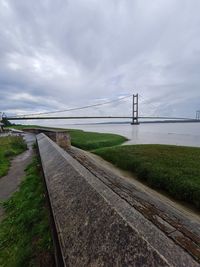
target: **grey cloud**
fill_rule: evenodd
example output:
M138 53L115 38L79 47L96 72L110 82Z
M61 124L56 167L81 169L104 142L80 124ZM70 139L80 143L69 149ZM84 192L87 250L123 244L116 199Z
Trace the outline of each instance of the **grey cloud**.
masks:
M8 112L21 110L25 112L36 111L55 110L62 108L86 105L94 102L94 99L113 98L136 91L148 101L144 102L141 97L141 106L140 110L143 115L159 113L163 115L175 115L193 116L200 103L200 77L199 73L200 65L200 19L199 14L200 4L199 0L157 0L150 2L143 0L115 0L57 1L47 0L43 1L9 0L0 0L0 110ZM118 114L131 112L131 100L126 100L122 104L93 110L99 114ZM92 111L82 111L83 115ZM188 110L184 108L187 102Z

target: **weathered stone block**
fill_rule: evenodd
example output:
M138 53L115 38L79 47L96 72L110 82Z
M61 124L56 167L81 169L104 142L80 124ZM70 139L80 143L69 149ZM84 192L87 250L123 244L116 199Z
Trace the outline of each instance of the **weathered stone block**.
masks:
M29 132L36 134L38 134L42 133L49 137L49 138L55 142L61 147L64 149L66 149L70 148L71 144L71 139L69 133L66 132L68 131L57 130L53 129L41 128L25 128L24 131Z
M70 148L71 144L71 142L70 135L66 132L56 132L56 140L57 146L58 144L61 148L66 149Z

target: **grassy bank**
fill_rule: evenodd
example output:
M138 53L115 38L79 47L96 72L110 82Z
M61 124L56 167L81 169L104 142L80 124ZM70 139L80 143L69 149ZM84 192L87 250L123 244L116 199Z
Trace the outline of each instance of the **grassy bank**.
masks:
M130 171L151 186L163 190L176 199L183 200L194 205L200 209L200 148L183 147L164 145L144 145L116 146L126 141L125 137L113 134L107 134L91 132L86 132L79 130L68 129L67 131L70 133L72 141L72 145L86 150L90 150L110 162L122 169Z
M32 125L25 125L17 124L15 125L4 127L6 129L12 128L13 129L22 130L26 128L44 128L49 129L51 128L46 126ZM59 128L58 128L50 127L56 129L61 129Z
M1 137L0 140L0 177L1 177L7 174L10 164L10 162L13 156L14 156L21 153L27 149L26 143L24 141L22 137L12 136L8 136L10 137Z
M2 222L0 226L0 266L7 267L49 266L49 267L53 266L53 262L52 243L49 226L49 222L44 192L44 187L42 181L38 159L34 159L31 165L28 166L26 170L26 176L22 183L21 182L20 190L13 195L8 201L4 203L6 217Z
M164 145L132 145L128 146L124 146L100 149L93 151L93 152L122 169L130 171L138 176L137 177L144 180L152 187L164 190L176 199L183 200L194 205L198 208L200 208L200 148L183 147Z
M69 133L71 137L71 141L72 145L82 149L89 150L97 149L100 148L105 147L109 147L119 145L128 140L124 137L116 134L101 133L91 132L86 132L82 130L72 129L67 129L55 128L51 127L51 129L65 130ZM21 125L17 126L12 127L21 130L27 128L36 128L40 127L48 129L49 127L38 126L34 125Z
M72 145L82 149L89 150L98 149L98 148L115 146L121 144L127 140L125 137L119 135L113 134L101 133L91 132L87 132L80 130L75 130L69 129L68 132L70 133Z

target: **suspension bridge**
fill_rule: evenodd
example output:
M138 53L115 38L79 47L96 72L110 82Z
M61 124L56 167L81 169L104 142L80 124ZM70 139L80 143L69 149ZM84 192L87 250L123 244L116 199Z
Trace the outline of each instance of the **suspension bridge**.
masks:
M200 122L200 117L196 115L196 119L190 118L181 117L159 116L140 116L139 113L139 99L138 94L135 94L127 96L121 98L101 103L75 108L66 109L53 111L36 113L32 114L27 114L12 116L8 116L4 113L0 117L0 123L4 117L8 120L10 121L23 120L76 120L97 119L95 120L102 119L129 119L131 124L135 125L139 124L141 119L142 120L147 119L154 120L154 122L158 122L158 120L162 120L162 122ZM67 112L71 111L87 109L89 108L96 107L120 101L128 97L132 97L132 114L128 116L62 116L55 115L53 116L49 114L51 114Z

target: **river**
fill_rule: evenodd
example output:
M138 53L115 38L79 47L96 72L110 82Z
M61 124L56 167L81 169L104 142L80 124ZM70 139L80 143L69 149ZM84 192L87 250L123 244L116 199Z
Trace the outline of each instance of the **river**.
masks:
M169 144L176 145L189 146L200 147L200 123L141 123L140 125L122 124L78 124L80 125L74 124L65 124L53 125L59 127L75 129L81 129L87 131L106 133L114 133L122 135L130 140L124 144Z

